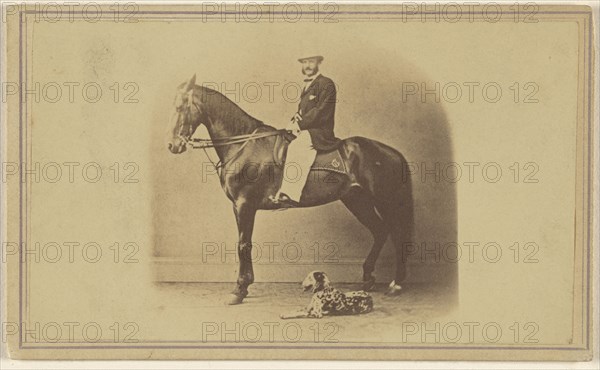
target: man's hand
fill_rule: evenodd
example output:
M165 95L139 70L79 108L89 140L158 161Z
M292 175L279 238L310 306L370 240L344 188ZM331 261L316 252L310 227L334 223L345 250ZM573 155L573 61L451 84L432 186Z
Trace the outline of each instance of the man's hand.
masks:
M292 121L297 124L301 121L302 121L302 117L300 113L298 112L293 116Z
M300 130L299 126L297 124L294 120L289 120L291 121L287 124L286 129L287 131L291 131L292 133L293 134L297 136Z

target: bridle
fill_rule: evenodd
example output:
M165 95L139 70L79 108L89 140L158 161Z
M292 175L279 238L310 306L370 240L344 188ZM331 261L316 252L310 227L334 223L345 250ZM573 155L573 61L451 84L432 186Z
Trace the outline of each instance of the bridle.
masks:
M262 132L258 132L261 126L256 127L251 134L247 134L231 136L214 139L190 138L193 134L192 123L186 124L188 119L181 124L179 131L178 136L186 146L190 146L193 149L203 149L207 157L219 175L224 167L234 159L238 157L249 142L257 139L279 135L285 135L288 131L284 129L274 130L270 130ZM212 161L206 149L227 146L236 144L242 144L235 152L232 156L225 160ZM193 94L190 94L186 114L187 118L192 116L191 110L193 107L200 116L201 109L197 102L193 99Z
M193 100L193 94L189 94L189 100L185 114L186 117L179 130L177 137L181 140L187 145L190 143L193 132L192 123L187 124L190 119L188 119L192 116L191 107L195 108L199 116L201 114L201 110L198 104Z

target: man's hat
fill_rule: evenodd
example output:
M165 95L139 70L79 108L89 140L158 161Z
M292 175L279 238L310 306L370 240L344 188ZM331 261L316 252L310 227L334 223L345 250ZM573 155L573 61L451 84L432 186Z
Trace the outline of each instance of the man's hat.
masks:
M313 56L310 56L299 58L298 61L301 62L304 60L314 58L319 62L323 61L324 57L320 55L314 55L313 53Z

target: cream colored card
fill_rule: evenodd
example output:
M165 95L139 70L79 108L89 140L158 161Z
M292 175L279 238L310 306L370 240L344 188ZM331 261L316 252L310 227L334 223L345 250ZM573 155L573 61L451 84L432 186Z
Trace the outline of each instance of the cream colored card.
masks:
M593 205L594 173L594 21L591 7L482 3L367 5L282 3L155 5L132 3L110 4L12 4L4 6L6 60L2 96L5 105L2 138L3 225L2 252L6 297L1 336L13 359L243 359L429 360L433 359L586 361L592 357L594 256ZM288 163L285 184L303 189L299 209L263 210L290 205L272 201L282 176L278 147L295 113L302 132L289 146L298 160ZM315 155L318 148L317 168L307 173ZM342 148L330 152L320 140Z

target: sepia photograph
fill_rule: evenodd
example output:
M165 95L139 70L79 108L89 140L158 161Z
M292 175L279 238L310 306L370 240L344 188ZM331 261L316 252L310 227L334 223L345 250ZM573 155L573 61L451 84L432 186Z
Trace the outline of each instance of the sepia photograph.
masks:
M25 360L377 360L562 361L585 368L597 362L597 133L597 4L412 2L370 3L304 2L134 2L3 2L2 133L2 361L13 369Z

